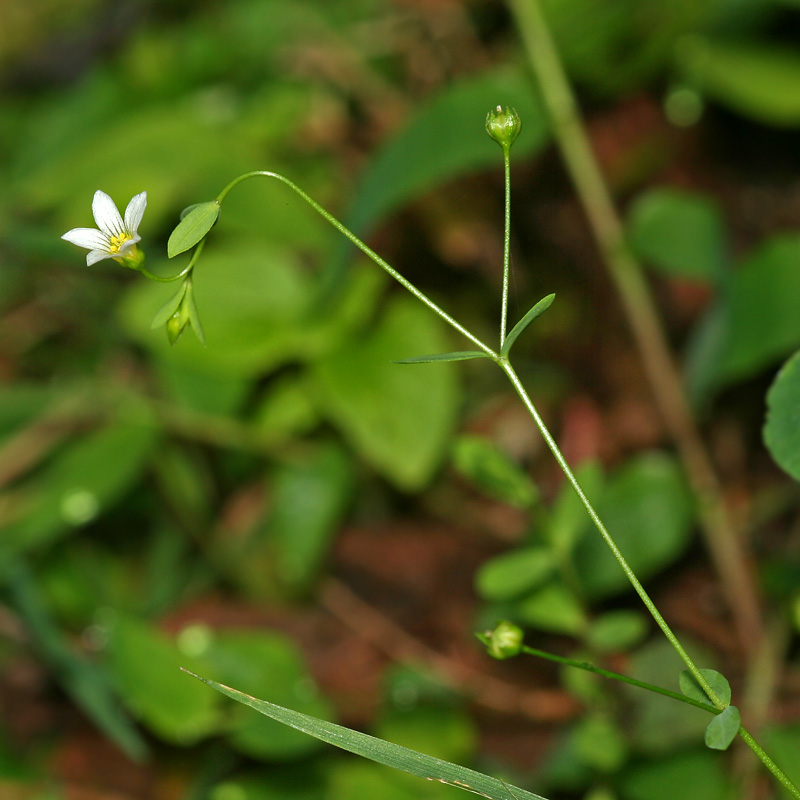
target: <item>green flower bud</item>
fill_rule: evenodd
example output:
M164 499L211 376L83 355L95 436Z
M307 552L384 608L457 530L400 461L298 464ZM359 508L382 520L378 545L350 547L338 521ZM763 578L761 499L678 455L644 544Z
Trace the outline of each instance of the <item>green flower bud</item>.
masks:
M497 141L505 151L508 151L520 132L521 126L521 121L515 109L509 108L504 109L498 105L495 110L490 111L487 115L486 122L486 130L490 137Z
M126 267L137 271L141 269L144 263L145 255L135 244L126 250L124 255L120 258L114 259Z
M521 652L523 641L523 631L519 626L507 621L500 621L494 629L485 633L488 641L487 650L490 656L499 660L510 658L516 656Z

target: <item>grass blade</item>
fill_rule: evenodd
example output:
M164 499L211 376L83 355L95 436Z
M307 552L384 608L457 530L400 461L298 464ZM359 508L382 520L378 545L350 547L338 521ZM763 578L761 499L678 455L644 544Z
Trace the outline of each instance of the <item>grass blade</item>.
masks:
M545 800L541 796L507 784L497 779L452 763L322 720L255 698L231 688L184 670L189 674L231 698L277 721L301 731L320 740L376 762L426 779L439 781L495 800Z

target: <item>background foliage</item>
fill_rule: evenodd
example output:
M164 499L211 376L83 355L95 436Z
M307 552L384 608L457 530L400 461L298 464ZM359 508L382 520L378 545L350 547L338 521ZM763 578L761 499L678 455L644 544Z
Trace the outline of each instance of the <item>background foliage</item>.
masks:
M627 330L559 161L510 17L500 0L231 0L224 2L5 1L0 12L0 436L0 795L11 798L395 798L444 796L450 790L329 752L184 676L180 666L285 706L355 726L436 756L486 769L549 796L669 798L691 785L694 798L721 798L732 780L743 797L759 787L728 758L702 750L703 714L535 663L489 664L471 634L504 615L529 628L532 643L676 689L677 662L654 634L508 391L484 361L399 367L390 361L464 346L430 314L389 283L282 186L252 181L232 193L196 274L195 291L209 345L185 337L173 348L149 321L171 292L105 262L89 270L59 235L89 222L91 196L100 187L119 202L147 189L149 205L141 229L150 270L170 273L165 241L184 205L213 197L237 173L260 168L284 172L371 242L391 263L488 341L499 309L502 191L499 151L482 130L486 111L498 103L516 106L524 126L515 148L512 322L539 297L555 290L558 300L516 347L520 370L619 543L707 666L722 665L737 691L746 667L696 530L695 510L678 459L655 410ZM585 108L592 142L625 214L630 242L646 263L687 387L753 559L773 632L760 685L764 736L789 772L797 770L798 704L795 636L800 625L797 484L776 466L761 443L766 389L800 343L800 207L797 129L800 124L800 9L790 0L547 0L545 9ZM798 479L797 354L770 390L766 440L785 470Z

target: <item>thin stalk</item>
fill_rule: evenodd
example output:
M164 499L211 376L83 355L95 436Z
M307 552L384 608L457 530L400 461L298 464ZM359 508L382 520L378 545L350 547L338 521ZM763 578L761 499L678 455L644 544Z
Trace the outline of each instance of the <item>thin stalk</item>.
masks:
M230 191L241 182L252 177L267 177L276 179L289 187L335 228L379 266L413 295L448 324L471 341L489 356L496 360L498 356L495 352L454 319L398 272L337 219L289 179L278 173L267 171L253 171L244 174L231 181L216 198L221 204Z
M508 377L520 398L527 409L562 471L578 496L592 521L622 569L632 586L659 627L695 679L705 692L715 707L721 710L725 708L725 703L720 699L684 648L659 611L630 566L587 497L536 408L512 366L505 358L497 362Z
M644 689L696 707L716 715L721 711L713 706L659 686L632 678L628 676L598 667L588 662L581 661L522 645L520 652L529 655L567 666L583 670L603 677L621 682L635 687Z
M504 167L505 200L504 217L504 235L503 268L502 302L501 313L500 342L501 351L506 339L508 304L510 263L510 207L511 203L510 192L510 146L503 147Z
M661 414L677 446L698 503L698 510L707 545L733 615L739 639L744 650L751 653L757 649L763 630L756 590L739 541L722 498L714 468L694 423L679 375L672 359L653 299L639 263L627 246L620 220L583 126L575 99L538 0L508 0L549 112L555 137L608 269L622 302Z
M507 359L501 358L496 362L506 374L529 413L562 471L575 491L592 521L621 567L632 586L660 629L712 703L715 708L721 711L726 707L725 703L720 699L682 645L651 599L606 528L596 511L586 496L516 373ZM795 797L800 799L800 791L767 754L743 726L739 730L740 736L778 781Z

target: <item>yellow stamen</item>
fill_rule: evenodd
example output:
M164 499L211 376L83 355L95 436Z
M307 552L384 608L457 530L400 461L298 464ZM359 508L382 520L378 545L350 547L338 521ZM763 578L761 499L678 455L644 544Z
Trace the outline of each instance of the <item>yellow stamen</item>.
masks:
M123 233L118 235L109 237L109 253L120 253L124 243L134 238L126 233Z

